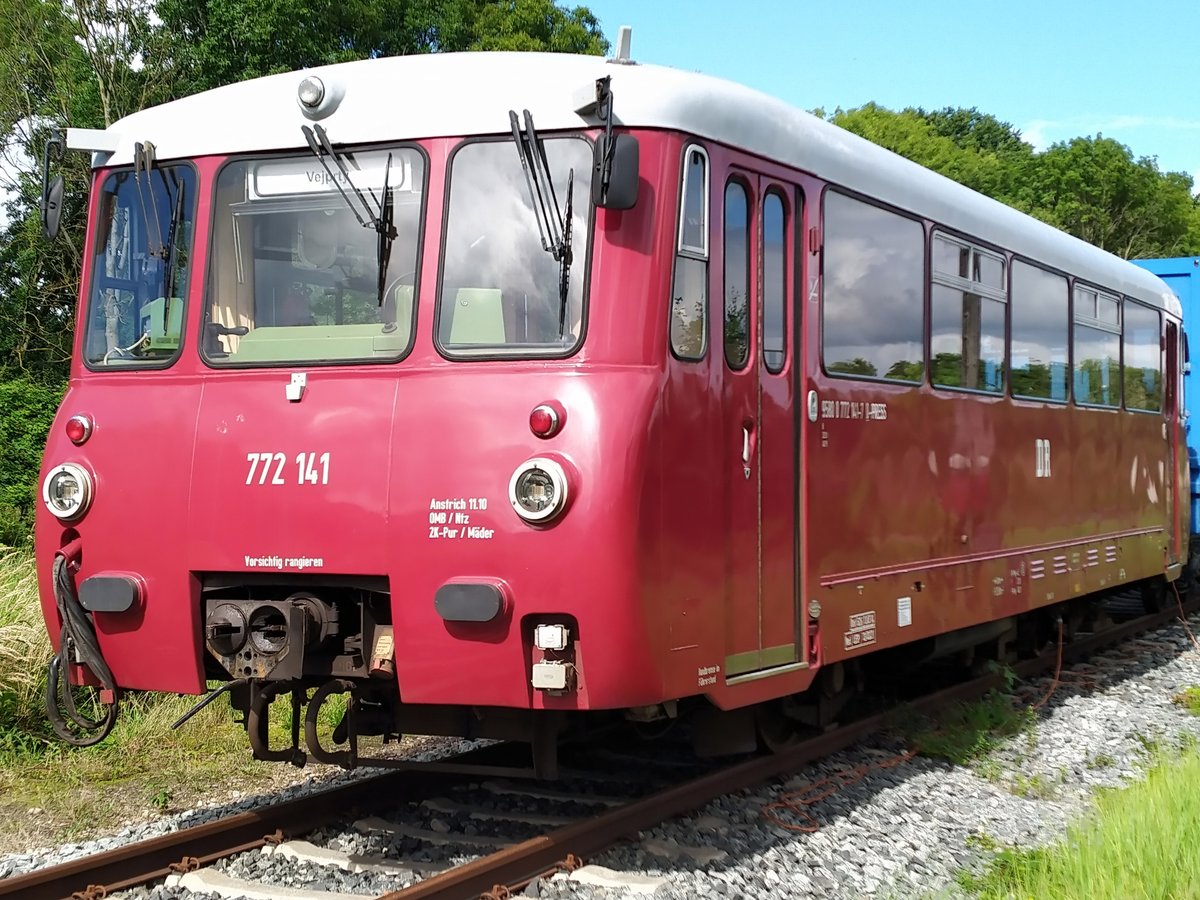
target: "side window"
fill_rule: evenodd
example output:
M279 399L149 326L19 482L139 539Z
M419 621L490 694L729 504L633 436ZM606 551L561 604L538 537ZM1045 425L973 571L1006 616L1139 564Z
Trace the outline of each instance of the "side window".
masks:
M1004 386L1006 282L1006 262L1000 255L962 240L939 234L933 237L931 327L932 381L935 386L971 389L999 393Z
M749 356L750 314L749 243L748 239L749 211L746 187L737 181L729 181L725 191L723 259L724 257L724 309L723 320L725 357L730 369L742 369L746 364Z
M1125 299L1124 304L1124 357L1123 376L1125 403L1127 408L1155 412L1162 411L1161 326L1158 311Z
M787 279L785 243L786 239L786 213L783 199L777 192L767 192L763 204L763 293L763 357L765 366L770 373L780 373L785 365L787 342Z
M924 378L923 334L924 236L922 224L830 190L825 198L824 225L822 332L822 359L827 373L917 382Z
M1119 376L1121 330L1119 301L1116 297L1084 285L1076 285L1074 292L1074 324L1073 345L1075 398L1077 403L1096 406L1115 407L1120 405L1121 394Z
M691 145L685 152L678 242L674 271L671 310L670 337L673 353L681 359L698 360L705 355L707 340L708 218L708 159L704 149Z
M1015 260L1012 266L1010 374L1013 395L1018 397L1062 401L1068 400L1069 290L1067 278Z

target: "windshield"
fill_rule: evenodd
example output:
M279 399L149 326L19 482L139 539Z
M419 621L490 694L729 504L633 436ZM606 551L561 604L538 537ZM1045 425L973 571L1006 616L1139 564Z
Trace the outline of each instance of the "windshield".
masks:
M415 276L424 189L424 159L415 149L401 148L343 154L353 187L361 191L373 212L378 215L386 179L394 205L395 238L386 267L382 305L379 294L379 237L375 229L363 226L330 176L313 155L237 161L222 168L217 181L211 266L202 351L209 363L231 365L397 359L408 351L413 333ZM353 195L350 184L340 185Z
M162 166L135 174L131 170L113 172L106 177L98 195L97 236L83 346L84 363L93 368L131 368L169 365L179 352L192 241L196 192L194 171L186 165Z
M543 246L520 154L514 141L468 143L453 156L438 318L438 345L450 356L513 354L524 356L561 356L573 351L582 336L590 180L592 159L590 144L581 138L543 140L558 206L566 211L568 174L574 169L572 200L572 250L565 306L560 291L563 267Z

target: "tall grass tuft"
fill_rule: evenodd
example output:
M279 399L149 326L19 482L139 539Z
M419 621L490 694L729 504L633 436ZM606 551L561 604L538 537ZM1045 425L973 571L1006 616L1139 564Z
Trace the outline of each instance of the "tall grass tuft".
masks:
M1197 850L1197 837L1200 833L1200 756L1192 749L1178 758L1165 758L1149 772L1145 781L1124 789L1101 793L1092 816L1070 829L1065 840L1058 846L1038 850L1002 852L982 877L963 876L962 886L984 898L1076 898L1091 900L1127 900L1131 898L1200 898L1200 854Z
M34 561L31 552L0 547L0 752L44 746L50 735L45 718L43 700L46 682L46 665L51 655L51 647L40 610Z

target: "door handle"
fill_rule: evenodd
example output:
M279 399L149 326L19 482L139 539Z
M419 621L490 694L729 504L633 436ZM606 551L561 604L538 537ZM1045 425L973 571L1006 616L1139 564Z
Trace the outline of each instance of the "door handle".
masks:
M750 462L752 449L751 444L751 429L749 425L743 425L743 439L742 458L744 475L746 479L750 479L751 469Z

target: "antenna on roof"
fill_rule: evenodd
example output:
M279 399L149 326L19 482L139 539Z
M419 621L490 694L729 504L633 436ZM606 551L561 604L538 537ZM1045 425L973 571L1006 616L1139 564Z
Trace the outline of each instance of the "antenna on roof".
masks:
M634 64L630 56L631 50L632 26L624 25L619 28L616 49L616 54L609 62L625 65Z

